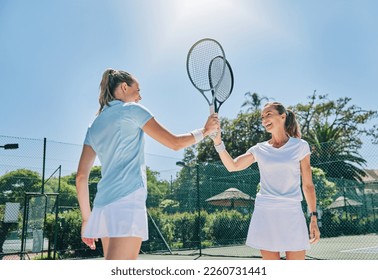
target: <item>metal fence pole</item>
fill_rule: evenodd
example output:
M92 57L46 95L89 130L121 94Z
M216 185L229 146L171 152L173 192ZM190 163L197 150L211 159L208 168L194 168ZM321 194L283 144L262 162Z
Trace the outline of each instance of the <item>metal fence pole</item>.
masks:
M56 259L57 245L58 230L59 208L59 198L61 183L61 166L60 164L59 169L58 188L56 200L55 218L54 237L54 248L53 257L54 261Z
M200 200L200 196L199 177L199 165L200 164L196 163L196 180L197 198L197 203L198 217L197 228L199 247L199 257L203 256L202 255L202 251L201 232L201 211Z
M44 138L43 151L43 158L42 175L42 184L41 193L44 194L45 177L45 173L46 157L46 138Z

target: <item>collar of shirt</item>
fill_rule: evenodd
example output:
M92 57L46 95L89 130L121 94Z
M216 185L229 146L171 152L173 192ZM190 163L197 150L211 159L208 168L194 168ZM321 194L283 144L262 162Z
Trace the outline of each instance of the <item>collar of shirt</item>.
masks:
M109 102L109 104L104 107L103 111L104 111L110 107L120 104L123 104L124 102L120 100L113 100Z

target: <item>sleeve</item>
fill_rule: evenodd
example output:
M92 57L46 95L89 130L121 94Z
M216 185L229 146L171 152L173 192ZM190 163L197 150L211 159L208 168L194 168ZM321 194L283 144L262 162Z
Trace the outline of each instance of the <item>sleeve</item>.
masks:
M87 145L92 147L93 145L92 140L90 134L90 126L87 130L86 135L84 141L84 145Z
M134 108L133 106L133 118L136 123L138 127L143 128L143 127L153 116L153 115L147 108L142 105L138 104L135 104Z
M256 145L252 147L247 150L247 152L251 153L254 157L256 161L258 160L257 153L258 145Z
M306 156L309 154L311 154L309 143L304 140L301 140L300 145L301 143L299 151L299 159L301 160Z

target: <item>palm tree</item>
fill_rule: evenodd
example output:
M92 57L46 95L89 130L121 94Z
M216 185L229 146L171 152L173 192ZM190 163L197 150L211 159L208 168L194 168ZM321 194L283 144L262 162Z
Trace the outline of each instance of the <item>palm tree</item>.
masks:
M367 111L355 105L350 105L351 98L346 97L335 100L328 99L328 95L319 95L314 91L307 104L297 104L292 108L296 115L300 124L302 132L302 137L309 142L313 149L311 162L313 165L322 169L326 172L327 177L342 178L360 181L365 174L364 169L367 163L358 152L362 146L361 136L368 136L376 140L378 129L374 127L370 129L367 128L368 121L377 117L377 111Z
M338 127L332 127L327 123L323 124L317 123L313 129L308 134L304 136L304 139L308 141L312 150L311 162L312 166L320 168L326 173L327 177L336 178L341 178L353 180L362 181L362 177L365 175L365 171L361 168L367 161L361 157L354 148L354 145L347 141L343 141L343 130Z
M269 99L268 97L261 97L256 93L247 92L246 91L245 96L247 99L242 105L241 107L247 107L248 105L247 112L254 112L259 110L262 105L262 101L266 100L268 103Z

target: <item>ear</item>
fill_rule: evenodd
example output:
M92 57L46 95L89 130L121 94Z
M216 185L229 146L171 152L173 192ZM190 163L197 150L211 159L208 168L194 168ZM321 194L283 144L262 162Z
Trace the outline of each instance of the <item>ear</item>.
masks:
M128 88L128 86L126 82L123 82L121 86L123 91L126 93Z

